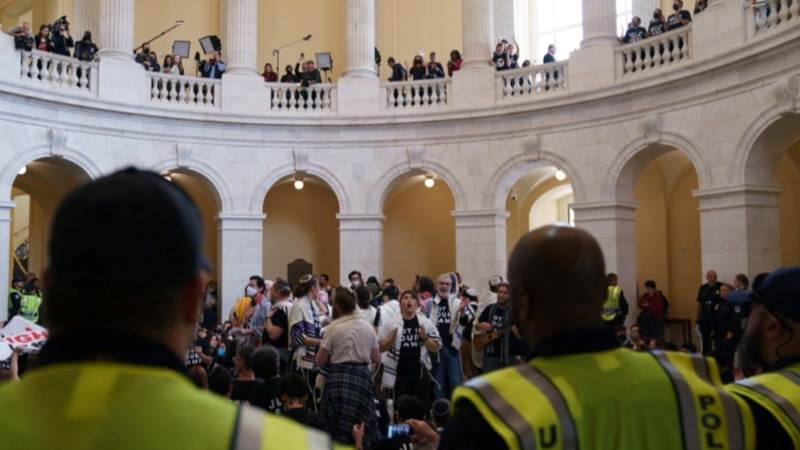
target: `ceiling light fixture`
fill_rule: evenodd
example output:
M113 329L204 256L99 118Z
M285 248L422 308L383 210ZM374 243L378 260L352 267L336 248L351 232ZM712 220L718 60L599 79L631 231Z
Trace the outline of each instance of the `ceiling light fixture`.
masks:
M24 166L18 171L18 175L25 175L27 172L27 166Z
M301 176L296 176L294 182L294 188L299 191L303 190L305 185L305 184Z
M560 170L557 170L554 175L557 181L563 181L567 179L567 175L564 171Z
M434 175L426 175L426 177L424 183L425 187L430 189L434 187L435 185Z

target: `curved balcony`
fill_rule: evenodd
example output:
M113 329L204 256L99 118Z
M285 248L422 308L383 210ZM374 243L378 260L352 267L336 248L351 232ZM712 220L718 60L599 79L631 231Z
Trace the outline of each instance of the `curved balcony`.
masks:
M281 252L281 243L265 244L271 234L280 235L303 228L272 214L270 194L293 192L292 182L301 182L317 199L296 209L314 207L312 219L323 218L329 233L320 238L338 270L411 277L400 270L416 270L422 256L407 264L395 256L407 253L418 229L433 228L439 234L422 249L447 247L447 270L457 269L469 285L482 287L490 276L503 272L508 248L535 198L557 198L551 209L597 235L612 269L630 294L647 273L637 271L637 238L665 234L663 223L690 216L690 225L675 226L662 251L688 258L667 264L640 256L640 266L674 272L684 285L703 269L716 268L726 280L739 271L754 273L774 267L780 255L777 225L784 183L778 176L800 180L781 159L800 139L800 18L797 0L773 0L755 9L738 0L717 0L688 27L628 45L607 42L577 50L565 61L496 73L489 64L467 67L450 79L390 83L367 77L342 78L336 83L311 86L265 82L256 76L234 75L215 80L147 73L133 62L108 58L90 65L48 54L16 52L6 35L0 41L0 241L11 242L12 192L46 190L61 194L77 184L128 165L144 166L169 175L178 184L200 179L187 189L202 198L214 258L226 303L240 292L240 281L255 273L275 273L269 252ZM426 206L428 197L441 199L431 222L412 222L400 240L396 224ZM636 196L637 179L659 184L660 201L645 203ZM671 297L679 316L689 317L695 301L678 289ZM799 205L781 207L791 224ZM652 211L651 204L670 205L671 210ZM0 260L0 273L7 273L8 260ZM653 226L642 231L636 227L649 220ZM403 193L415 190L417 197L403 199Z

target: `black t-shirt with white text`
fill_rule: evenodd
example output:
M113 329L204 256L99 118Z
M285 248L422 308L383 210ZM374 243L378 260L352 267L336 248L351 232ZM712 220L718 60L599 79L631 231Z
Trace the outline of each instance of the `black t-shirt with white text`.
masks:
M505 53L493 53L493 61L495 65L497 70L506 70L509 68L509 64L508 59Z
M422 343L419 334L420 323L418 319L415 315L411 320L403 320L403 326L401 331L401 342L398 365L398 374L404 374L413 375L419 371L421 348Z
M282 405L279 395L278 383L278 378L267 380L257 380L255 387L251 390L249 400L251 405L265 410L269 412L276 413L280 412Z
M437 323L435 324L445 346L451 346L453 338L450 332L451 326L451 314L448 299L446 298L441 298L439 303L433 305L433 308L438 308L437 319Z
M627 44L628 43L636 42L640 41L644 39L647 31L644 27L638 26L640 27L634 27L628 28L624 37L623 42Z
M691 22L691 13L686 10L682 10L674 14L670 15L667 21L667 27L669 31L679 28L683 26L680 20L683 20Z
M507 308L502 308L495 304L483 310L479 322L486 322L492 324L492 331L496 332L501 331L506 328L505 319ZM499 356L501 352L502 339L496 339L487 345L484 350L484 354L490 356Z
M231 396L231 400L232 400L240 404L244 404L249 403L252 391L253 391L258 383L254 380L247 381L238 379L234 381Z
M653 36L661 34L667 32L666 24L660 20L651 20L648 31Z

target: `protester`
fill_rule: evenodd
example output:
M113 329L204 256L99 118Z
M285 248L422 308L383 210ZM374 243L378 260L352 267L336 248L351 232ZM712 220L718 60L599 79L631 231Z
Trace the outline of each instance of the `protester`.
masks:
M326 427L320 416L307 408L308 398L308 389L304 376L298 373L293 373L282 376L278 383L280 397L282 405L282 415L300 424L314 428L321 431L326 431Z
M438 353L438 360L434 365L434 377L436 381L434 392L436 398L449 398L451 393L462 381L462 373L460 357L460 339L457 333L458 323L458 310L461 302L451 290L455 283L448 274L442 274L437 281L436 296L429 302L426 308L426 314L436 327L442 343Z
M381 361L379 343L372 324L366 321L356 312L357 300L350 290L340 286L334 293L334 306L336 319L328 326L316 357L316 367L326 367L326 377L320 410L329 434L340 443L353 444L352 429L354 424L363 423L365 427L363 442L368 449L378 438L377 424L374 407L374 396L370 364L378 365ZM358 289L365 289L362 285Z
M280 372L280 356L277 350L273 347L269 345L263 345L254 351L250 357L252 370L256 378L256 385L252 388L248 401L252 405L273 413L279 413L282 405L280 399L278 387Z
M321 325L319 313L314 304L313 298L317 296L319 288L317 278L308 274L301 277L298 284L293 293L296 300L293 303L289 318L290 349L294 351L294 367L299 370L306 380L309 398L316 402L315 390L316 376L319 370L315 365L317 351L321 342Z

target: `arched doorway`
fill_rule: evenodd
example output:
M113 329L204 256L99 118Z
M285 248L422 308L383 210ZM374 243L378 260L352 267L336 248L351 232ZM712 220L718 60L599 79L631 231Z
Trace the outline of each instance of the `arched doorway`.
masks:
M288 265L296 260L301 259L313 265L314 274L328 274L331 280L340 280L339 256L340 248L337 215L340 209L336 194L325 181L317 177L306 175L299 184L294 177L286 177L271 187L265 198L263 208L266 217L263 234L263 275L268 278L282 277L289 280Z
M779 199L780 231L780 262L782 266L800 266L800 142L797 142L786 151L779 164L777 172L777 181L782 190Z
M506 237L507 254L510 254L520 237L529 231L549 224L574 224L574 215L570 207L575 199L572 185L570 180L564 172L555 167L541 167L529 171L518 179L507 194L506 209L508 213Z
M29 274L41 276L47 264L47 243L49 239L50 225L61 200L76 187L89 181L90 177L85 171L75 164L62 158L48 157L30 162L20 170L13 183L11 193L12 200L15 204L11 219L10 248L10 277L19 276L24 277Z
M218 218L221 210L221 203L220 196L210 180L200 173L183 168L168 171L163 174L167 179L181 188L187 193L197 206L200 212L203 223L203 244L204 254L212 267L212 280L220 280L220 267Z
M697 172L688 157L681 151L662 147L643 149L645 160L640 160L640 169L633 188L633 195L637 207L635 215L636 277L637 293L628 293L628 301L635 304L638 293L644 291L644 283L651 279L670 301L669 318L694 319L696 314L696 294L702 275L699 203L692 193L699 187Z
M435 277L442 273L455 270L456 263L455 250L455 226L452 214L454 207L454 194L445 182L431 175L417 173L407 175L395 181L388 191L383 206L385 220L383 232L384 275L396 280L402 288L411 288L415 275L426 275Z

